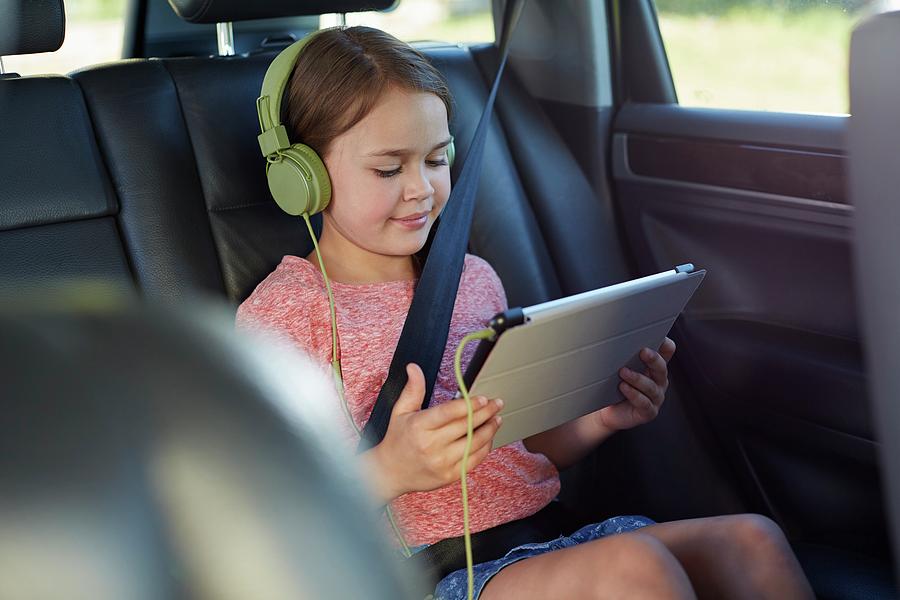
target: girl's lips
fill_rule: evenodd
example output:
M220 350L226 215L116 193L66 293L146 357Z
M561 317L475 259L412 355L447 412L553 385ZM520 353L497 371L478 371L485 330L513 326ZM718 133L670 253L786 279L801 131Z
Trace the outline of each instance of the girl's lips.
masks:
M402 227L415 230L424 227L427 223L429 212L424 212L402 218L392 218L391 220Z
M426 225L428 217L427 214L418 218L410 219L391 219L400 226L404 228L411 229L415 230L420 229Z

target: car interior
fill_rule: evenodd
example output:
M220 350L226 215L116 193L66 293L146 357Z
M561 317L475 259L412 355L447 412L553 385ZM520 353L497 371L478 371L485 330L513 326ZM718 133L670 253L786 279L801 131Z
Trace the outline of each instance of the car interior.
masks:
M819 599L896 598L890 524L900 540L900 481L896 477L899 377L889 350L896 347L899 268L884 258L885 244L896 244L897 206L886 219L883 197L898 184L896 105L900 95L895 67L900 12L879 15L855 33L850 78L854 118L679 106L651 0L528 0L514 35L485 149L468 251L489 260L503 281L510 306L526 306L691 263L708 270L706 279L670 334L678 346L665 408L653 423L616 435L563 475L562 501L586 523L617 514L645 514L658 521L745 512L767 514L784 529ZM391 7L371 0L132 0L128 10L124 58L61 75L0 75L0 299L6 307L2 328L4 403L0 491L4 522L18 522L17 536L0 536L0 560L18 567L0 570L0 590L23 573L87 568L110 580L91 597L243 597L238 575L198 550L187 563L171 566L167 553L184 539L161 534L180 524L210 544L219 528L199 516L230 498L245 512L248 553L281 550L311 559L292 576L261 560L252 575L267 580L274 595L321 596L306 576L327 571L301 542L329 526L349 540L362 536L353 558L377 577L366 597L402 597L404 583L367 537L334 515L357 506L346 481L329 482L316 458L297 459L322 486L314 491L286 468L292 457L322 455L323 440L309 426L289 435L277 423L292 420L260 398L273 394L258 378L298 380L243 356L236 341L205 328L197 297L232 312L287 254L305 256L312 250L302 220L283 214L270 197L258 145L255 103L265 71L277 52L319 26L319 15ZM143 449L175 448L199 439L196 456L234 456L246 477L201 492L165 519L148 511L142 473L156 464ZM455 178L461 168L497 66L497 45L430 41L414 43L446 77L454 97ZM53 51L65 36L64 0L0 0L0 57ZM61 567L47 547L19 543L41 527L41 511L21 513L21 506L50 507L66 497L91 511L72 510L60 527L103 545L104 557ZM328 576L332 597L358 597L361 582ZM110 308L134 302L180 316L120 314ZM271 459L276 479L255 484L250 455L258 466ZM221 448L215 432L225 431L259 449ZM299 518L262 491L270 488L310 514ZM38 597L63 597L39 576ZM103 518L118 513L119 530L105 533ZM73 472L99 484L94 498ZM504 1L492 0L496 25ZM230 548L228 559L241 563L240 549ZM883 172L895 179L872 188Z

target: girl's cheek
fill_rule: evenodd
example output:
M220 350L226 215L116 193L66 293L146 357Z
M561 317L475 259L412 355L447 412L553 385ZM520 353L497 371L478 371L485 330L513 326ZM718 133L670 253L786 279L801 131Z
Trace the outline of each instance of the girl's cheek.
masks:
M451 190L448 176L446 182L442 182L441 187L435 186L435 204L439 205L439 210L442 212L449 198Z
M387 220L394 216L394 212L396 208L396 203L392 198L380 197L373 194L369 196L366 202L362 203L358 208L357 214L359 218L363 219L369 228L378 228Z

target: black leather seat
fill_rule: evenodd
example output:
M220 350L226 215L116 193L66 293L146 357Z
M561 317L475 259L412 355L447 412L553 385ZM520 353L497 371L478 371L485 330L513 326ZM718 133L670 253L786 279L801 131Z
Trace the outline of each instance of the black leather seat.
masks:
M245 57L186 58L129 62L84 69L71 75L83 89L104 155L110 157L110 173L120 193L122 231L132 253L135 272L143 290L151 294L177 298L193 288L225 293L233 303L243 300L286 254L306 255L311 249L300 220L283 215L270 200L255 136L258 128L254 105L266 69L274 54ZM511 303L532 303L623 279L626 275L609 214L604 214L585 177L534 101L529 101L511 75L486 146L486 173L482 177L470 248L493 263L506 284ZM491 62L493 48L466 49L448 45L425 50L448 77L457 107L452 127L462 156L486 97L485 79L492 72L478 64ZM529 136L539 153L523 147L512 153L507 135L525 136L523 132L506 133L501 125L503 105L508 103L517 115L531 118ZM541 176L548 155L558 162L552 178ZM595 252L596 260L580 260L587 247ZM538 173L529 178L520 173Z
M127 257L118 234L115 216L118 211L116 196L97 146L80 89L70 78L58 76L21 77L8 73L0 77L0 218L0 297L17 297L30 289L40 288L45 293L53 293L54 283L71 280L103 280L107 285L102 289L131 290L132 284ZM65 32L62 2L4 2L9 14L0 14L0 56L55 51L61 44Z
M238 304L285 254L302 252L307 242L300 222L281 213L269 198L262 159L255 141L257 122L254 105L262 77L274 54L242 58L194 58L137 61L107 65L73 73L74 79L81 85L94 122L100 146L111 161L111 175L120 191L122 232L134 256L135 271L142 288L152 297L177 298L201 289L225 297Z

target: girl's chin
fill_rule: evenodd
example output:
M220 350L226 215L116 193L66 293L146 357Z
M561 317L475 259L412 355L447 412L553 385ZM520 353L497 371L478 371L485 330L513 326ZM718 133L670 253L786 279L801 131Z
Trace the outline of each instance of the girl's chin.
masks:
M397 244L393 244L394 254L399 256L404 255L409 256L418 253L426 244L428 237L428 228L417 233L418 235L412 236L408 235L403 237L404 239L397 240Z

